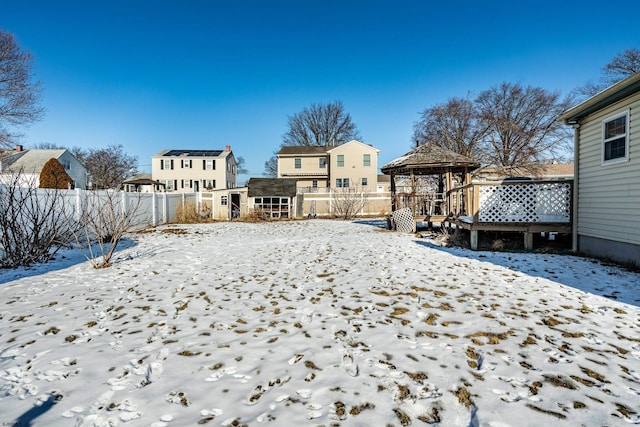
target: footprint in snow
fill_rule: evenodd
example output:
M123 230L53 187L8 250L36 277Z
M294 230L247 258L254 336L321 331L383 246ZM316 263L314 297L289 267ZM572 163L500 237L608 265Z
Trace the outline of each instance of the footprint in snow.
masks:
M353 356L350 351L344 349L342 357L342 365L348 374L353 377L357 377L359 373L359 369L358 365L354 361Z
M296 392L300 397L304 399L308 399L312 396L313 392L311 389L298 389L300 390L296 390Z
M537 402L541 401L542 399L524 390L520 392L516 393L507 392L499 389L492 389L493 393L499 396L501 400L510 403L519 401L525 399L532 401Z

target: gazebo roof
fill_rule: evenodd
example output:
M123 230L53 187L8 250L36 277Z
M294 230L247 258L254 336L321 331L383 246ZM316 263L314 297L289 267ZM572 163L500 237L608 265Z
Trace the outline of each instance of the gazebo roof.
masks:
M464 172L474 170L480 167L479 163L468 157L454 152L450 150L430 144L423 144L411 151L381 167L382 173L390 175L429 175L447 172Z

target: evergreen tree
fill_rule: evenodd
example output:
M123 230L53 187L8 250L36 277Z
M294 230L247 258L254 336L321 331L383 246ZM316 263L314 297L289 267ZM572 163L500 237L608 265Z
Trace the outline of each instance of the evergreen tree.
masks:
M68 189L73 187L73 179L68 175L63 166L56 158L52 158L46 162L41 171L39 185L40 188L62 189Z

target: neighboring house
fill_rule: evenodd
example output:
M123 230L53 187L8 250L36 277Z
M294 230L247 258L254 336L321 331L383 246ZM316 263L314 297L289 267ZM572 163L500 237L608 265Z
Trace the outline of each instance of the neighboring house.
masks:
M511 178L529 178L539 180L547 180L572 179L574 175L574 168L572 163L566 164L551 164L508 167L485 167L475 170L472 174L472 180L477 181L500 181Z
M10 180L16 174L20 173L20 181L22 186L39 188L39 178L44 164L52 158L57 159L63 166L68 175L72 178L75 188L85 189L87 185L87 170L68 150L62 149L25 149L21 146L17 146L15 150L3 153L6 155L0 158L0 175L2 180Z
M295 181L297 193L304 196L297 201L296 216L332 215L335 211L336 203L345 203L345 192L355 197L366 197L367 202L360 215L384 215L390 211L391 205L389 177L379 175L378 160L379 150L373 146L354 140L341 145L329 147L311 146L285 146L277 153L278 179L291 179ZM249 186L251 192L251 180Z
M153 180L151 174L146 173L142 173L133 176L124 181L123 182L123 190L127 192L133 192L148 193L153 192L164 191L165 187L165 184Z
M165 185L165 191L190 192L208 191L220 189L236 188L237 162L228 144L225 150L165 150L152 157L152 179Z
M323 192L330 188L336 189L355 188L375 192L378 184L378 155L380 150L355 140L333 147L305 146L285 146L277 153L278 165L278 178L297 178L297 188L303 192Z
M575 166L573 240L574 249L589 255L608 258L616 261L640 266L640 73L636 73L563 113L560 118L564 123L574 127L574 162Z

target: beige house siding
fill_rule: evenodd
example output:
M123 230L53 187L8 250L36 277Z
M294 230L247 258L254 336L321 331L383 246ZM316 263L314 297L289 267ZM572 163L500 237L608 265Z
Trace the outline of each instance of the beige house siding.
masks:
M579 180L577 200L578 204L577 209L579 217L577 224L578 235L640 245L640 172L640 92L595 113L583 120L579 129L578 172ZM629 161L612 164L602 164L602 132L603 120L629 110Z
M373 147L358 141L350 141L350 142L334 148L329 151L330 157L329 168L330 166L330 187L336 188L337 179L349 178L349 187L375 192L376 190L378 170L378 156L379 150ZM364 166L364 156L369 155L369 166ZM343 165L339 167L339 162L340 156L343 156ZM367 180L367 185L363 187L362 182L363 177Z

